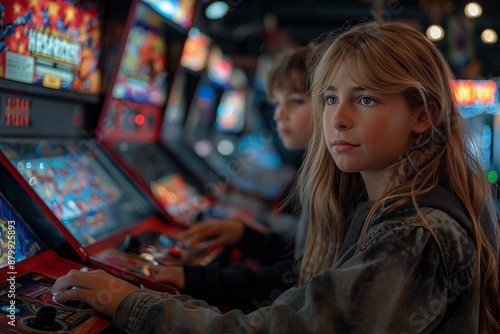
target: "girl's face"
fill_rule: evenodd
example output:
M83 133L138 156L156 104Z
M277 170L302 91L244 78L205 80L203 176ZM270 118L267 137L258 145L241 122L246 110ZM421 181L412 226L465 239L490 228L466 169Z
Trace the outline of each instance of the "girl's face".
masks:
M386 169L399 160L406 151L410 144L412 132L418 128L417 120L402 94L381 94L361 87L348 75L346 70L348 65L342 63L338 73L324 94L323 129L327 147L339 169L345 172L360 172L370 194L370 184L376 187L384 186L385 182Z
M274 115L274 119L277 124L277 132L285 148L289 150L299 150L305 148L311 136L311 127L310 122L312 110L310 100L308 96L299 92L279 89L274 91L274 98L277 104Z

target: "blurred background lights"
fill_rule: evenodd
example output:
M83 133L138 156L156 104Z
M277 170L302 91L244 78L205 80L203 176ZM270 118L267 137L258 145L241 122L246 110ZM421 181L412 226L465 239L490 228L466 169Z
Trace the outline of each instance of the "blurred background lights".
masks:
M206 8L205 13L206 17L213 20L219 19L225 16L227 13L229 9L229 5L225 2L221 1L217 1L212 3Z
M430 26L429 26L426 32L426 35L429 40L434 41L438 41L443 39L444 37L444 29L439 25L432 25Z
M499 180L499 176L497 172L493 170L489 171L488 170L487 175L488 181L493 184L497 182Z
M498 36L496 32L492 29L485 29L481 34L481 39L483 43L488 44L493 44L497 42L498 38Z
M482 8L478 3L472 2L466 5L464 10L466 17L471 18L477 18L481 16L482 14Z
M234 151L235 147L233 142L227 139L221 139L217 144L217 149L219 153L226 156L231 155Z

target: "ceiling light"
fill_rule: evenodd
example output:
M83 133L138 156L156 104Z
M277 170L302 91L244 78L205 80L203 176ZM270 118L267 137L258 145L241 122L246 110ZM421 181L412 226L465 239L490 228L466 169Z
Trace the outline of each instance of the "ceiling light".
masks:
M466 5L464 10L465 14L468 18L477 18L481 16L482 14L482 8L478 3L472 2Z
M216 1L212 3L206 8L205 13L206 17L213 20L219 19L225 16L227 13L229 9L229 5L225 2L221 1Z
M493 44L497 42L498 36L496 32L492 29L485 29L481 34L481 39L483 43L488 44Z
M434 41L438 41L443 39L444 37L444 29L439 25L432 25L430 26L429 26L426 32L426 35L429 40Z

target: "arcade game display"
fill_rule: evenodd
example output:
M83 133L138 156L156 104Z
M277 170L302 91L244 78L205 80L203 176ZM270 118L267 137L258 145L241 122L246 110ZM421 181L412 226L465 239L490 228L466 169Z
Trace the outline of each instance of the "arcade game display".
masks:
M91 133L100 104L100 74L99 59L93 57L101 54L101 8L97 2L83 1L76 3L61 0L19 1L16 6L5 6L4 22L14 21L18 12L26 18L26 24L13 27L14 32L3 40L7 50L1 59L4 72L0 81L1 116L0 121L0 187L16 210L23 213L27 196L32 199L53 225L48 235L46 225L37 224L35 220L28 222L37 235L46 235L43 240L60 255L96 268L101 268L130 281L147 286L158 287L149 277L148 267L160 264L185 263L204 264L213 260L219 250L199 251L175 237L181 230L163 216L160 208L137 187L100 146L96 141L84 135ZM134 3L106 1L106 13L116 13L115 9L129 5L132 11ZM174 291L171 286L161 285L161 290Z
M66 274L72 269L81 270L89 269L81 265L60 257L52 250L47 248L45 244L35 235L19 214L18 215L0 193L0 274L2 278L0 288L0 332L5 333L97 333L111 327L110 320L85 303L73 301L61 303L56 302L50 292L51 287L57 278Z
M244 193L253 195L271 203L280 197L293 176L294 169L284 163L274 145L272 131L265 122L258 122L261 117L258 109L253 107L251 102L254 95L248 84L247 74L241 69L235 67L217 50L213 50L210 56L208 71L200 82L188 115L183 135L185 141L199 156L203 158L214 172L223 176L231 187Z

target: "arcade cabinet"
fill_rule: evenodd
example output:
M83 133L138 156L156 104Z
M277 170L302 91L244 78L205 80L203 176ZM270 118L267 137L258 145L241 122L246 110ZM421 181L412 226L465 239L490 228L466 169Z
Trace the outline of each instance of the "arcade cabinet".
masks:
M135 4L123 1L106 1L105 9L95 1L81 1L77 3L60 0L19 1L14 5L5 7L4 22L23 22L9 26L12 32L3 42L6 46L0 56L2 73L0 80L0 168L1 174L0 189L18 212L24 213L27 198L33 201L53 226L47 235L47 225L40 225L36 219L27 221L36 234L45 235L44 241L60 255L95 268L101 268L130 281L150 287L175 292L172 287L156 283L150 279L148 268L162 264L190 263L203 264L210 262L217 256L219 250L199 251L175 238L180 230L162 215L160 208L137 187L90 135L95 125L101 104L100 56L101 52L101 20L104 10L109 15L123 12L123 6ZM110 17L110 22L120 22L117 18ZM106 48L106 52L112 52L113 48Z
M51 287L57 278L66 274L73 269L80 270L87 269L80 264L59 257L54 250L48 249L41 239L37 237L17 212L11 207L2 194L0 194L0 274L1 278L0 293L0 332L5 333L93 333L97 333L111 327L111 320L97 312L88 304L74 301L67 301L63 303L56 302L50 292ZM39 223L51 224L51 222L41 217Z

